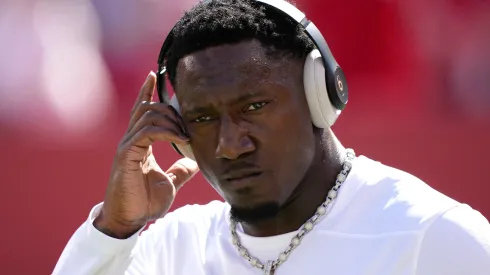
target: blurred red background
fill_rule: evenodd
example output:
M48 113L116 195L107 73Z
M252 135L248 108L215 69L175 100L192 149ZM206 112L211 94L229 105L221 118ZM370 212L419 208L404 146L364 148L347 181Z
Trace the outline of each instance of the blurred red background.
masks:
M102 200L115 148L125 129L131 105L149 70L155 69L158 52L166 34L184 9L191 7L196 1L118 0L93 1L29 0L1 0L0 5L0 96L0 190L3 213L0 246L2 274L50 274L64 246L72 234L86 218L91 207ZM470 205L490 218L489 186L490 146L490 10L488 1L426 1L374 0L314 1L296 1L322 31L337 59L347 74L351 96L349 105L334 128L341 141L361 154L412 173L442 192ZM192 203L203 203L220 198L199 175L180 192L173 208ZM156 144L155 151L161 167L169 166L179 156L166 144Z

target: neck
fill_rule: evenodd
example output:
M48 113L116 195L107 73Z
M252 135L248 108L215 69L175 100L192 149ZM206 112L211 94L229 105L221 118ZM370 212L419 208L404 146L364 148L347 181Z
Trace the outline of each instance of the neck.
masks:
M328 192L334 186L337 175L342 169L342 163L345 157L345 149L329 129L319 138L323 142L318 142L317 146L319 147L310 167L302 180L285 204L281 208L279 212L274 218L253 223L242 223L243 231L251 236L262 237L278 235L298 230L315 212L318 206L325 201Z

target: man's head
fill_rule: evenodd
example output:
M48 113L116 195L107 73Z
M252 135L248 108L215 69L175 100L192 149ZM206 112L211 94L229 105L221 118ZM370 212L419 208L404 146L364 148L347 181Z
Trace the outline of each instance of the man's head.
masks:
M320 136L312 124L303 86L303 72L304 60L314 46L302 29L279 12L265 7L256 2L247 0L222 0L198 5L184 15L174 29L174 41L168 53L167 66L169 77L179 100L182 115L195 157L204 176L232 207L235 217L248 221L273 216L290 198L310 167L317 152Z

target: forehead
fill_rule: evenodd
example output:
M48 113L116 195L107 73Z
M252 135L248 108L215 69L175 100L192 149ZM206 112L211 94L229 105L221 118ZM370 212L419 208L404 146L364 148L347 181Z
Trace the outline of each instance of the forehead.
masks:
M188 55L179 60L177 67L177 75L175 88L182 112L185 114L187 110L199 108L203 106L230 106L230 104L248 96L252 96L258 93L275 93L288 91L293 92L302 88L303 60L294 60L278 57L271 58L267 54L267 50L257 39L233 44L222 45L208 48Z
M270 58L267 54L267 50L257 39L243 42L212 47L188 55L179 60L175 89L182 108L193 107L211 102L215 104L225 104L244 94L253 93L260 84L276 87L294 88L302 84L302 65L294 60L287 60L283 58Z
M267 78L274 62L268 59L262 45L257 40L253 40L234 44L222 45L208 48L183 57L178 63L176 89L180 91L186 92L190 89L195 91L199 87L204 85L208 87L226 85L238 81L242 78Z

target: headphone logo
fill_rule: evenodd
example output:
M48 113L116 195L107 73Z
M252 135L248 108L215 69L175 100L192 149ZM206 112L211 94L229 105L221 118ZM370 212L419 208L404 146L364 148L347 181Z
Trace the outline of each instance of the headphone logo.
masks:
M340 80L340 75L337 75L336 79L337 81L337 85L340 91L343 91L343 83L341 79Z

